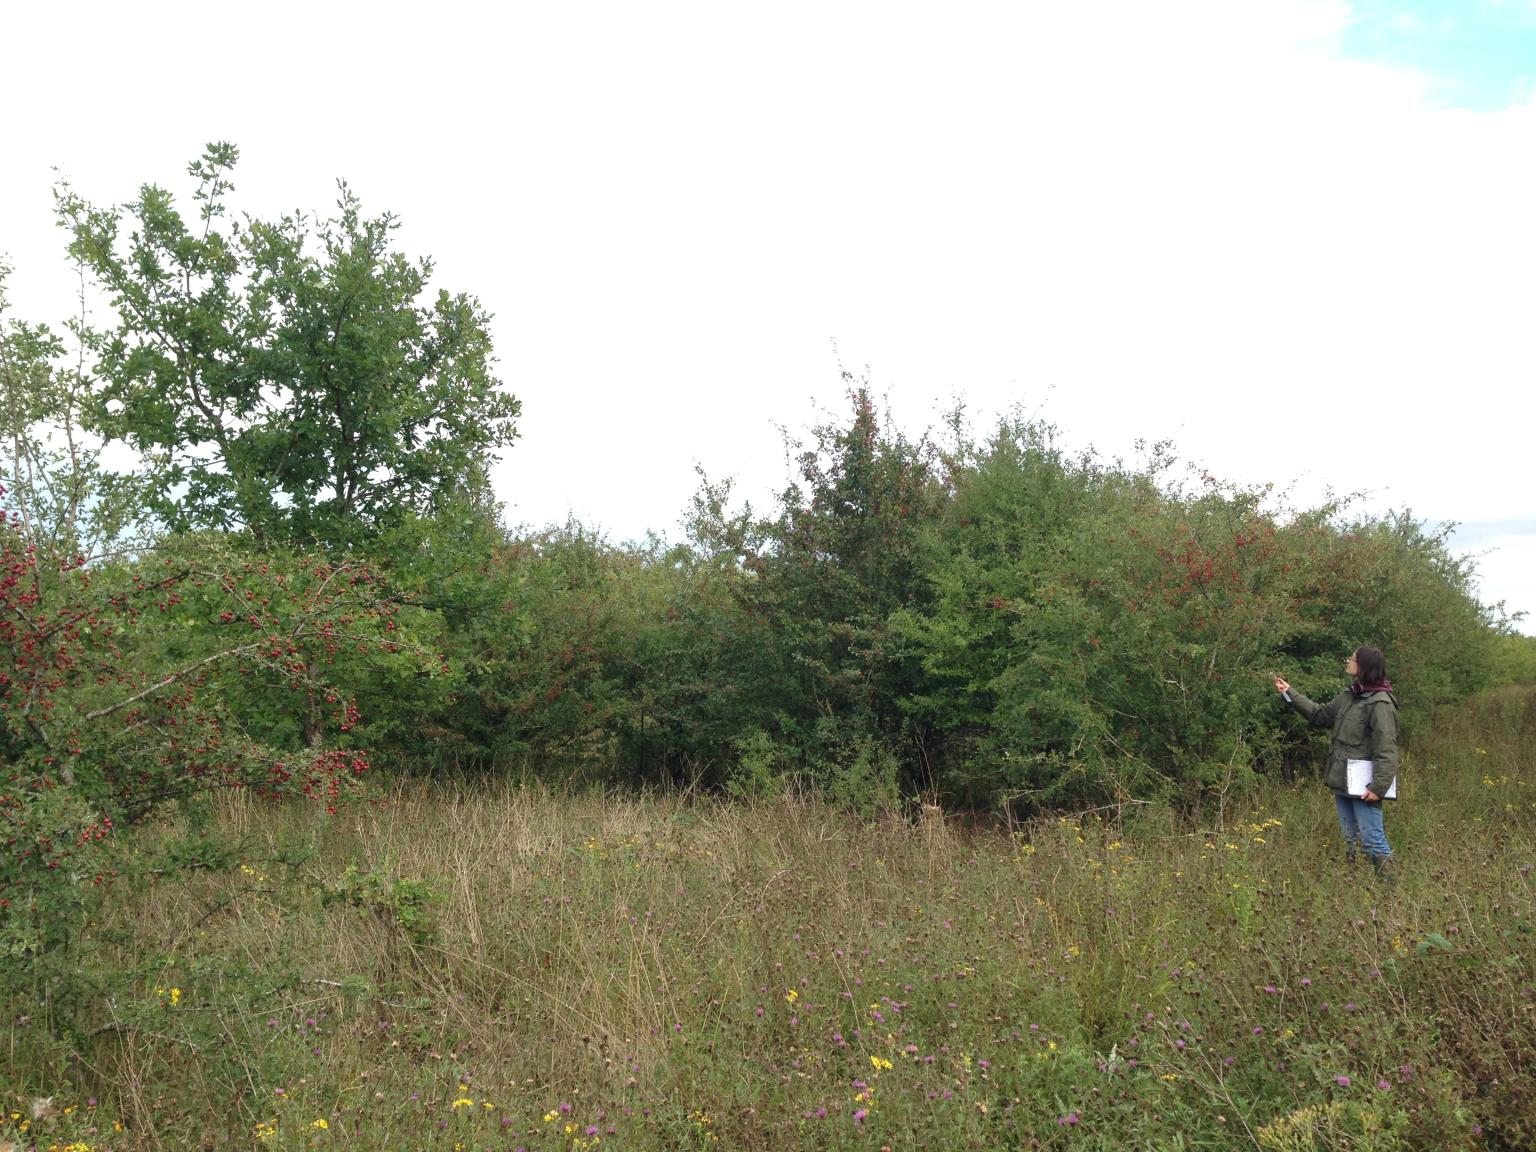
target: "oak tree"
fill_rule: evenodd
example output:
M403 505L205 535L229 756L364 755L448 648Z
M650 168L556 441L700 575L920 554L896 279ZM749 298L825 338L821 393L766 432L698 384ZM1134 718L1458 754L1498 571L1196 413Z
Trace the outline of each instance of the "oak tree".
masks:
M496 378L488 314L471 295L429 292L431 260L409 258L393 247L399 220L388 214L369 218L344 182L334 216L318 220L300 213L269 220L233 216L228 205L238 150L217 142L187 169L196 182L190 221L166 189L147 183L125 207L93 207L65 184L57 192L58 219L71 235L70 251L110 296L116 322L86 332L97 379L95 421L102 435L135 448L151 483L153 509L170 529L244 529L265 542L356 546L438 511L449 502L483 497L493 454L513 442L519 403Z

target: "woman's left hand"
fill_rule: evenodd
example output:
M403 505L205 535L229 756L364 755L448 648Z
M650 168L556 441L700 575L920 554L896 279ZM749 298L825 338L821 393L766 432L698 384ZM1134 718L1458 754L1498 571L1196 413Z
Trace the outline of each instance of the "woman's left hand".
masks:
M1368 802L1375 802L1381 799L1380 797L1374 793L1368 787L1363 790L1362 799Z

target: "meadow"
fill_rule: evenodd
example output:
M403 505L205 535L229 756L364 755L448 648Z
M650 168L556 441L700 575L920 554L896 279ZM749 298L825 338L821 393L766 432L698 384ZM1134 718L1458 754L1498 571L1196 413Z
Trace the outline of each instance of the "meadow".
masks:
M1158 804L1067 814L1006 829L935 817L858 819L812 798L730 802L695 794L562 794L540 785L403 782L361 793L337 815L228 792L201 821L172 809L146 827L108 914L58 959L91 992L73 1005L44 1001L5 1022L6 1114L0 1149L274 1148L547 1149L800 1148L1528 1148L1536 1145L1536 694L1527 688L1488 694L1442 716L1407 752L1403 799L1388 815L1402 873L1393 885L1342 862L1329 795L1314 781L1268 784L1240 807L1181 814Z

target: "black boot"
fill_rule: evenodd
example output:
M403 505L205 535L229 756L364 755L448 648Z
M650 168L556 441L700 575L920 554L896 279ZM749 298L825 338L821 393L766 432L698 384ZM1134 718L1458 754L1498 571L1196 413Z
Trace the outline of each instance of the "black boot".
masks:
M1397 864L1391 855L1376 855L1372 854L1369 858L1376 878L1385 885L1390 886L1395 885L1397 877Z

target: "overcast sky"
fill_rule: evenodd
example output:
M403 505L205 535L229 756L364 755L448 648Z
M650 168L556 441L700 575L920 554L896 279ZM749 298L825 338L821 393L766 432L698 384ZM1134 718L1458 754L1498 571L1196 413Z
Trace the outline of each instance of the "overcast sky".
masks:
M1058 424L1067 443L1130 458L1135 440L1163 440L1225 480L1290 488L1298 501L1364 488L1366 510L1407 507L1424 519L1462 522L1457 544L1480 553L1483 597L1536 615L1536 506L1528 473L1536 445L1536 0L1146 0L907 5L818 3L156 4L12 4L1 10L0 249L17 267L9 291L17 315L55 322L69 312L72 284L50 208L55 166L91 201L124 202L147 180L186 193L185 166L212 139L240 145L235 207L258 215L329 208L343 176L371 211L400 214L405 251L435 257L441 286L475 294L494 315L501 376L524 404L520 440L495 474L511 520L537 526L574 515L623 541L654 530L675 539L700 467L764 506L787 479L781 436L845 411L840 366L867 377L912 434L961 397L981 429L1014 406Z

